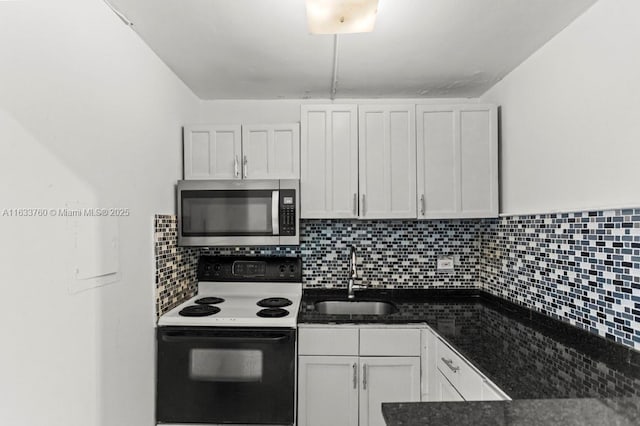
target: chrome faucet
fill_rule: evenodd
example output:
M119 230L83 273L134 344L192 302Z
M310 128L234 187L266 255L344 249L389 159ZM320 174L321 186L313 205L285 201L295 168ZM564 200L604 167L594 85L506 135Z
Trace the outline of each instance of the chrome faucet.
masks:
M356 284L354 280L358 279L357 272L357 260L356 249L354 245L351 245L350 248L349 275L348 286L348 299L353 299L355 296L354 289L363 289L367 287L366 285L362 284Z

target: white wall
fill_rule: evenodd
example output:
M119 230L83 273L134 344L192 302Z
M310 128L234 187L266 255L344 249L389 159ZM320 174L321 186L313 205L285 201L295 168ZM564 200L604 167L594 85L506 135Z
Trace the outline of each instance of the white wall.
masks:
M199 123L216 124L268 124L300 122L300 107L304 104L399 104L408 104L421 103L425 104L438 103L477 103L479 99L462 99L458 98L444 99L388 99L341 99L334 101L326 99L291 100L225 100L201 101L200 118Z
M640 154L640 27L640 3L636 0L600 0L483 96L483 100L502 105L501 186L501 213L535 213L608 207L640 207L640 191L638 173Z
M181 125L197 120L199 101L129 28L124 25L100 0L65 0L61 1L0 2L0 206L0 284L3 292L0 319L3 329L0 356L0 425L41 426L141 426L154 424L154 340L153 213L173 213L173 186L181 174ZM61 217L12 217L2 214L7 209L32 207L54 209L81 204L90 207L128 207L132 215L118 219L120 275L116 283L76 293L73 219Z

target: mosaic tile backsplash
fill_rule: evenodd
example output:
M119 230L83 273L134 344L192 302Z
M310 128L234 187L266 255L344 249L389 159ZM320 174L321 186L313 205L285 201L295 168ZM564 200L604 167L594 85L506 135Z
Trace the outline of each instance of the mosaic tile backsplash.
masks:
M484 289L495 295L567 322L617 342L640 349L640 209L628 209L571 213L508 217L488 221L482 244L480 276Z
M236 248L205 250L204 253L216 255L300 255L303 260L303 284L305 288L329 287L346 288L348 280L350 246L354 245L357 249L358 273L362 282L372 287L395 288L477 288L479 277L479 254L483 225L481 221L458 220L410 221L306 220L301 221L301 243L299 247L245 248ZM458 262L454 272L438 272L435 267L439 255L457 256Z
M156 269L155 273L156 287L156 315L158 316L196 294L197 290L197 279L196 274L199 249L177 247L177 225L176 216L170 215L156 215L154 219L155 223L154 241Z
M156 221L156 261L160 272L155 273L158 286L158 312L163 312L195 291L195 265L200 254L302 256L304 268L303 283L305 288L347 287L349 247L352 243L358 250L359 274L365 283L377 288L481 288L495 295L580 327L607 338L640 350L640 209L626 209L588 212L505 217L500 219L411 221L301 220L301 245L297 247L254 247L207 249L183 249L175 246L176 230L175 216L157 216ZM439 255L451 255L459 259L454 272L440 272L436 270L436 260ZM168 234L159 240L160 231Z

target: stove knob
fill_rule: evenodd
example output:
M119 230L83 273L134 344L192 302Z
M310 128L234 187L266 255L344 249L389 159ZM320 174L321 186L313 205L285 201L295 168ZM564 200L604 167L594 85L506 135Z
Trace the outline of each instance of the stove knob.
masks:
M286 265L280 265L279 269L281 273L284 273L286 269L285 266Z
M297 270L296 269L295 265L290 265L289 270L292 274L293 273Z

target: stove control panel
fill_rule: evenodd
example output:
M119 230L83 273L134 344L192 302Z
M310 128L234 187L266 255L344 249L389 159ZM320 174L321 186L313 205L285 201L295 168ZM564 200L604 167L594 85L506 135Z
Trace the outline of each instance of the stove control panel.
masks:
M201 256L199 260L198 269L198 281L246 281L269 282L301 282L302 278L302 263L300 257L250 257L228 256Z

